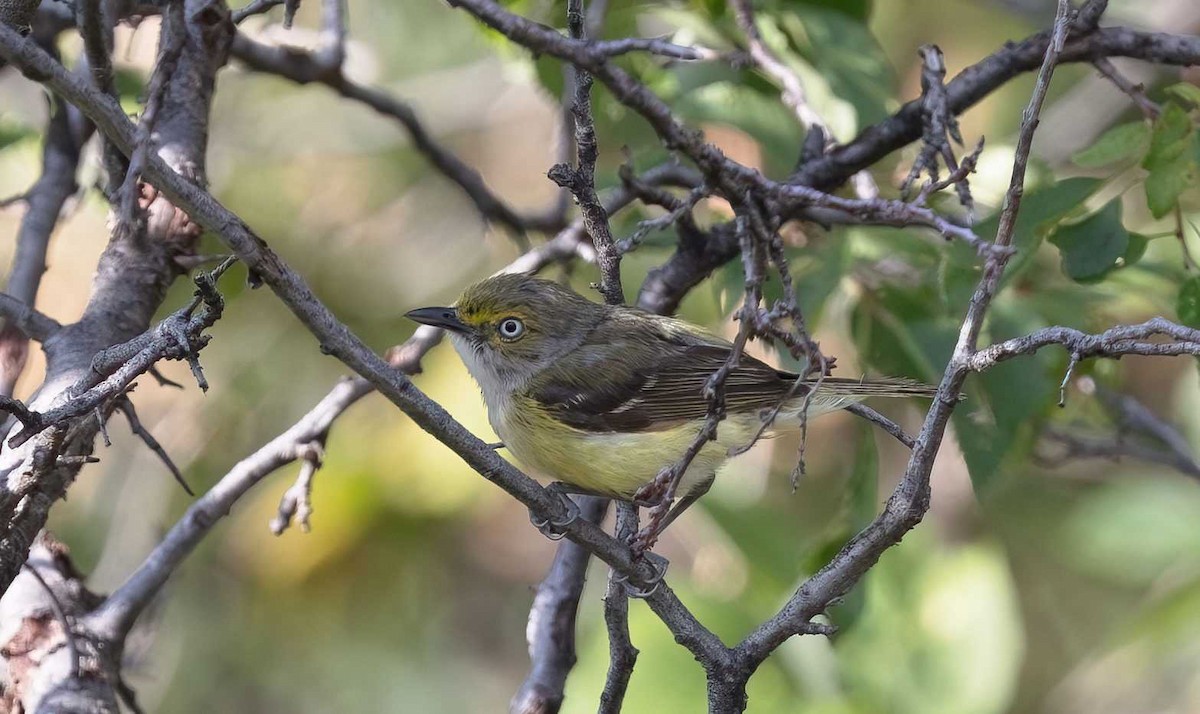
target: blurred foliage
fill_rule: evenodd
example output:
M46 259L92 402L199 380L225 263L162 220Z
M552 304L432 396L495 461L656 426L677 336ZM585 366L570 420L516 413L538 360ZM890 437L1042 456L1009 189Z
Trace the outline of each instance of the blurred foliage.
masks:
M1195 712L1200 707L1200 488L1162 466L1084 461L1051 471L1042 463L1038 435L1045 424L1113 430L1120 426L1086 393L1073 389L1057 404L1067 356L1050 348L971 379L934 473L932 512L828 617L842 628L832 641L808 636L788 642L751 682L751 711L812 714L1062 712ZM313 533L270 537L266 525L293 471L277 474L251 493L179 573L146 637L131 642L133 681L149 710L173 712L501 711L525 672L524 627L528 604L554 548L528 527L524 511L380 399L366 399L336 425L315 487ZM398 126L319 88L305 88L232 68L222 73L213 114L209 173L213 190L298 268L341 318L380 351L410 335L405 309L444 301L517 255L509 237L485 230L470 203L421 159ZM984 327L984 340L1000 340L1054 324L1092 331L1161 314L1200 327L1200 279L1188 255L1200 239L1200 91L1170 70L1149 88L1162 113L1149 121L1124 97L1099 131L1077 135L1061 160L1043 143L1036 148L1005 286ZM779 438L732 462L706 499L671 529L661 548L672 561L672 583L701 620L730 642L760 623L876 513L906 462L903 448L845 414L814 422L805 451L808 472L790 494L798 442ZM524 210L542 209L556 195L543 173L553 161L564 71L555 59L530 56L437 0L350 0L349 74L411 101L433 134L479 170L501 195ZM787 227L788 253L808 321L844 376L867 372L937 380L980 272L973 250L912 229ZM984 0L768 0L756 4L762 37L804 83L810 102L843 142L919 94L918 45L938 43L952 73L1047 21ZM313 406L342 372L276 300L227 278L228 309L203 357L213 390L205 397L144 384L135 395L144 420L201 489ZM115 587L188 504L153 457L119 426L53 521L99 589ZM767 76L720 62L673 63L635 53L617 60L731 156L778 178L793 170L804 135ZM629 712L704 710L704 673L650 611L634 602L630 626L640 657L627 700ZM603 37L654 36L731 52L744 44L724 0L612 0ZM1199 444L1198 369L1182 358L1079 364L1074 373L1137 396ZM989 141L973 180L982 237L994 234L1029 78L1018 78L962 118L969 145L982 133ZM56 236L39 305L60 320L76 316L106 234L103 203L91 196L72 209ZM37 176L45 100L10 72L0 79L0 197L22 192ZM598 87L593 98L602 150L599 184L612 187L626 146L637 169L668 156L644 122ZM579 665L569 684L564 712L593 711L608 660L600 605L604 576L594 568L579 615ZM430 353L417 383L483 438L491 437L476 389L450 349ZM680 315L727 334L742 291L742 267L732 262L687 296ZM1057 73L1043 132L1096 112L1093 102L1116 91L1076 66ZM117 33L117 84L124 106L133 111L144 91L156 33L150 18L141 31ZM624 261L627 295L672 252L675 237L661 231ZM565 0L507 0L508 7L556 28L564 26ZM890 196L916 153L912 146L873 166L874 179ZM1158 3L1113 2L1113 14L1154 25ZM320 8L306 2L287 41L305 45ZM876 404L915 432L924 404ZM586 293L593 267L548 270ZM714 199L698 206L701 224L727 220L729 207ZM623 236L650 212L636 208L613 217ZM14 236L20 211L0 210L0 230ZM191 291L181 283L162 310L176 309ZM251 34L279 22L275 14L245 23ZM934 204L961 214L950 191ZM186 384L187 367L168 365L168 373ZM37 384L36 367L20 385L25 395Z

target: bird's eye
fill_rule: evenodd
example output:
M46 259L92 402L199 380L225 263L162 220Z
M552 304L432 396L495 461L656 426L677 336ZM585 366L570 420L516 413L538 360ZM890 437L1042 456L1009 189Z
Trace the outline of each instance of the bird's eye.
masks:
M525 330L525 326L522 321L511 316L500 321L497 328L500 336L503 340L508 341L516 340L524 334Z

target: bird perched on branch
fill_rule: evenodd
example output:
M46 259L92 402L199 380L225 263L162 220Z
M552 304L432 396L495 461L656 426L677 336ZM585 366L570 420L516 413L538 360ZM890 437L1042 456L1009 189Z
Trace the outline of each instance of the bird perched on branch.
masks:
M804 378L745 355L731 362L733 344L684 321L629 307L598 304L554 282L517 274L494 276L468 288L454 306L420 308L406 314L415 321L444 329L482 391L491 424L507 449L536 475L559 480L556 490L646 502L647 486L680 461L703 428L712 408L711 378L725 366L723 385L715 390L724 415L714 438L701 446L675 486L679 502L655 524L658 532L708 489L729 454L759 435L764 418L776 413L766 436L800 429L803 421L871 397L931 397L934 388L905 379Z

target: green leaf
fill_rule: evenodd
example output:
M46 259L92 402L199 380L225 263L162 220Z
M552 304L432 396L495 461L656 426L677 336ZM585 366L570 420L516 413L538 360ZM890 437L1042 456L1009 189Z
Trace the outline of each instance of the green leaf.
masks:
M1190 104L1195 107L1200 107L1200 87L1188 82L1180 82L1166 88L1166 92Z
M1193 560L1196 549L1200 547L1200 493L1183 479L1149 478L1144 469L1138 469L1140 478L1112 480L1091 491L1072 511L1062 514L1060 535L1049 540L1071 568L1112 581L1145 587Z
M819 6L835 3L789 3L778 15L779 25L790 39L795 52L816 70L816 78L832 87L831 98L845 101L852 105L857 118L858 129L881 120L891 113L895 104L895 81L892 65L865 23L847 13L853 3L837 0L837 9ZM802 77L807 85L812 79Z
M1151 239L1143 234L1129 232L1129 238L1128 247L1123 258L1123 262L1125 267L1131 266L1139 261L1143 256Z
M0 117L0 149L19 142L36 134L35 130L30 126L9 121L4 117Z
M1149 172L1145 185L1147 203L1154 218L1161 218L1174 210L1181 193L1196 181L1196 164L1192 141L1193 127L1187 112L1175 102L1167 102L1154 126L1149 149L1141 165Z
M1126 255L1129 245L1129 235L1121 221L1121 199L1113 199L1099 211L1080 222L1068 225L1060 225L1049 241L1058 248L1061 255L1063 272L1076 281L1093 281L1101 278L1116 267L1116 261Z
M1006 285L1026 269L1044 239L1054 231L1058 224L1083 206L1087 199L1102 186L1103 181L1091 178L1072 178L1039 187L1027 193L1022 201L1014 231L1013 243L1018 253L1010 260L1003 279ZM969 300L979 277L979 257L973 249L960 242L953 242L945 251L939 281L943 301L946 305L959 306ZM986 240L992 240L998 231L1000 210L976 226L976 235Z
M1176 308L1178 319L1186 325L1193 328L1200 329L1200 277L1194 277L1187 280L1181 285L1177 299Z
M1145 153L1150 143L1151 131L1146 122L1140 120L1116 126L1108 130L1090 146L1074 154L1072 160L1080 167L1099 167Z
M878 511L878 481L879 459L872 426L864 421L858 429L858 442L853 469L847 486L848 514L845 531L837 534L831 541L830 557L839 550L846 541L873 521ZM843 634L861 620L866 605L865 588L860 586L855 588L834 607L828 613L831 620Z
M859 430L858 449L848 485L849 509L849 524L852 531L856 532L870 523L876 516L878 509L877 481L879 464L878 453L871 425L864 423Z
M954 348L959 326L957 318L939 316L936 295L928 285L914 290L885 287L864 295L852 312L851 329L862 360L878 373L911 377L929 382L937 381Z
M1048 407L1054 397L1056 384L1050 375L1055 365L1055 357L1043 350L1030 357L1001 362L968 383L967 399L953 414L954 429L975 490L981 495L992 484L1007 460L1032 448L1036 417ZM989 339L995 342L1029 333L1045 325L1026 300L1017 301L1007 300L996 303L989 317L988 328Z

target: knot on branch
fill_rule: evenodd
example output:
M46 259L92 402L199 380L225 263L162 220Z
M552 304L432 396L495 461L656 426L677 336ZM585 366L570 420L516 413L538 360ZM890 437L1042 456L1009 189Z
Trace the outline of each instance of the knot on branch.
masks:
M586 188L584 182L586 179L577 170L566 163L559 163L552 166L547 173L548 178L561 188L568 190L574 194Z

